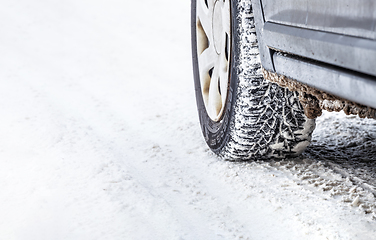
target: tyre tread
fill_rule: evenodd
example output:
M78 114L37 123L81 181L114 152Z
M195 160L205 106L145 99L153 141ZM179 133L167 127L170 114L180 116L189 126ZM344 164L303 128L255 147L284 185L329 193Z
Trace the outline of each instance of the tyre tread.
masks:
M255 158L273 157L280 158L290 156L295 156L301 153L310 142L312 133L315 127L315 121L307 118L300 103L296 92L292 92L273 83L269 82L263 78L253 15L251 3L249 0L238 0L238 15L236 21L239 26L238 31L240 42L238 48L238 62L236 70L238 79L237 94L233 112L234 116L230 122L230 136L226 144L218 153L219 156L229 160L245 160Z

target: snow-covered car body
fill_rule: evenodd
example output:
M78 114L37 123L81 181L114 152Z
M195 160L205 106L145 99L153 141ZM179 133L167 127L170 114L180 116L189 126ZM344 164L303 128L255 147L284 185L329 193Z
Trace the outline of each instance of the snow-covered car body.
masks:
M252 3L259 43L260 55L262 64L265 69L288 77L316 88L343 98L371 107L376 108L376 2L372 0L363 0L359 1L345 0L253 0Z

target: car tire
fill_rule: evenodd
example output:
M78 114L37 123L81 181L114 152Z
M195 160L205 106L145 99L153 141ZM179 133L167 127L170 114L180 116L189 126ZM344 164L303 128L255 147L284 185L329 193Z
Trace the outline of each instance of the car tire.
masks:
M206 142L210 149L218 155L229 160L245 160L257 158L268 158L272 157L281 158L299 155L309 145L312 133L315 127L315 121L307 118L299 101L298 93L289 91L265 80L262 75L262 70L251 3L249 0L192 0L191 12L192 16L191 26L192 34L192 54L196 99L201 128Z

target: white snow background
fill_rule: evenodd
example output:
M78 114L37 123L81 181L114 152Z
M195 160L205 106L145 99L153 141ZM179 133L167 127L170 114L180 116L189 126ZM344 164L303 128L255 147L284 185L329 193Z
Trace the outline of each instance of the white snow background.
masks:
M190 40L190 0L141 0L135 1L113 0L102 1L96 0L2 0L0 7L0 240L12 240L109 239L113 240L136 239L364 239L376 239L376 222L370 213L359 210L361 201L374 202L372 194L355 195L360 189L352 186L348 201L306 183L297 168L306 164L313 167L323 179L349 185L356 184L348 182L339 174L312 159L293 160L280 163L259 162L233 163L218 159L207 149L200 132L196 110L191 67ZM316 142L333 135L340 139L340 133L318 128ZM350 118L374 137L376 132L374 123L364 124L362 120ZM294 171L279 166L293 164ZM342 113L331 118L346 119Z

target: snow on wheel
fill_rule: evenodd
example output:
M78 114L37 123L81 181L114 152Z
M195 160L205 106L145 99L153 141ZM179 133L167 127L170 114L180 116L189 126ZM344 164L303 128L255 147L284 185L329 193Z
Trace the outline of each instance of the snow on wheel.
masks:
M315 121L306 118L297 94L263 79L251 2L246 0L192 0L192 53L196 98L201 126L205 140L213 152L226 159L233 160L243 160L261 157L278 157L295 156L299 154L309 145L312 132L315 126Z

